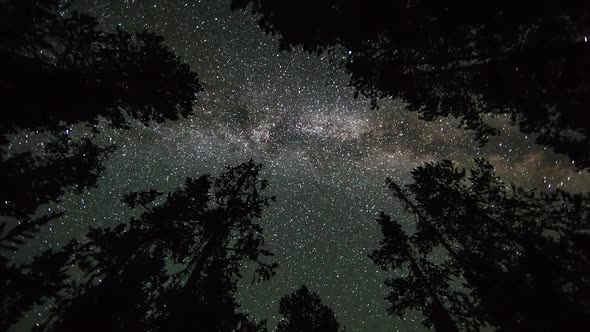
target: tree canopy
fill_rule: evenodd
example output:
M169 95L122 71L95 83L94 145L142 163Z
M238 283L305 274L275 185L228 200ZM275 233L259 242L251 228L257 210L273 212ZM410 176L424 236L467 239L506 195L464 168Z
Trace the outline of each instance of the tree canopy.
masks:
M388 178L387 182L393 194L415 218L415 226L404 228L402 224L383 212L378 219L383 235L380 248L369 255L374 262L385 269L395 271L395 276L384 282L392 289L387 298L391 303L390 313L402 316L410 309L421 311L425 317L425 325L432 326L438 331L478 331L486 325L502 330L513 331L519 330L536 331L575 329L590 323L590 286L587 275L590 270L590 194L571 194L561 191L542 193L506 185L494 174L492 165L478 158L470 172L458 168L450 161L425 164L412 172L414 182L402 187Z
M333 310L322 303L318 293L311 291L304 285L292 293L281 298L279 304L279 313L284 317L279 322L276 330L280 332L318 332L322 331L333 332L338 332L340 325L336 318Z
M175 120L191 114L196 95L201 89L197 76L184 62L165 45L162 37L147 30L133 35L119 29L111 33L100 30L96 18L70 9L64 0L2 0L0 5L0 107L3 113L0 125L0 228L0 276L0 288L5 296L0 303L0 329L5 330L19 318L22 313L56 295L67 282L68 276L64 263L69 254L48 250L28 263L16 264L4 254L16 250L26 242L34 238L42 226L61 217L62 213L39 211L41 205L59 201L66 192L82 193L87 188L95 187L104 169L103 163L116 148L111 145L100 145L94 138L98 131L97 123L102 119L115 128L129 128L129 119L133 118L147 124L151 121ZM14 151L10 149L11 138L31 132L44 134L48 138L40 151ZM77 137L71 134L71 127L76 124L88 125L89 136Z
M1 107L7 110L0 131L2 135L17 129L61 129L62 125L85 121L95 122L101 117L108 119L114 127L127 127L126 115L144 122L171 120L191 114L196 95L201 89L197 76L184 62L165 45L162 37L148 30L132 35L120 29L108 33L100 30L97 18L70 10L59 0L40 1L28 0L11 0L1 3L2 18L0 50L2 77Z
M115 227L100 228L91 227L84 241L73 240L61 252L52 268L60 271L65 267L83 274L81 280L72 279L68 284L41 284L45 287L57 287L56 302L47 321L35 330L42 331L186 331L190 330L209 331L255 331L264 329L264 322L253 322L246 314L238 312L239 304L233 296L245 262L251 260L256 281L271 278L278 264L266 260L272 253L264 248L263 229L256 221L274 198L265 195L267 182L258 178L261 166L251 161L229 168L216 179L206 175L193 179L189 178L181 188L165 196L159 191L134 192L125 196L124 201L132 208L139 208L143 211L140 216ZM63 273L51 276L52 280L63 275ZM15 311L21 307L5 306ZM35 284L28 280L27 285L32 288Z
M0 214L26 221L40 205L57 201L66 191L73 190L80 192L89 187L93 187L104 168L102 164L115 146L101 146L91 138L72 138L70 127L77 123L87 123L93 133L98 133L97 124L100 119L108 120L114 128L129 128L128 118L135 118L147 124L151 121L174 120L191 114L196 95L201 89L197 76L186 64L165 45L163 37L147 31L132 35L120 29L109 33L99 30L97 18L71 10L63 1L8 0L0 2L0 70L4 74L0 78L0 106L4 111L0 129L0 170L7 175L1 178L0 186L13 189L0 192ZM26 152L8 153L9 137L24 131L46 132L50 140L39 153Z
M286 50L301 46L309 52L320 53L341 49L347 53L343 63L357 92L372 98L375 106L379 97L401 98L426 121L450 115L460 119L462 126L475 131L475 139L482 144L500 131L485 121L488 115L509 115L524 133L535 135L537 142L552 148L556 152L566 154L582 169L590 169L590 119L587 115L587 108L590 103L590 42L589 6L582 0L560 1L451 1L327 0L232 0L232 9L251 8L264 32L278 35L281 49Z
M227 168L221 175L189 178L175 192L143 191L126 194L123 201L138 214L127 222L111 227L91 226L86 236L35 256L29 262L15 263L9 256L35 237L42 227L64 215L39 207L60 201L66 193L81 193L96 185L115 146L97 143L102 121L114 129L129 129L132 120L146 125L189 116L201 87L197 75L166 44L162 37L148 30L133 34L121 30L102 31L96 18L70 9L64 0L0 0L0 107L4 111L0 127L0 289L0 331L8 330L36 305L53 302L48 318L34 331L266 331L266 324L242 312L235 294L243 274L253 275L253 283L273 277L278 266L265 246L262 226L257 222L274 198L266 194L268 182L260 178L262 166L251 161ZM491 1L477 2L354 0L232 0L233 9L250 7L267 33L278 34L282 50L301 46L310 53L345 52L344 65L357 92L371 98L376 108L379 98L401 98L426 121L450 115L459 119L481 144L500 132L488 123L487 116L509 116L522 132L535 135L538 142L568 156L579 168L590 170L590 118L585 111L589 101L590 45L590 7L582 1ZM590 194L573 194L562 191L540 192L503 184L487 161L477 158L469 172L448 161L428 163L412 171L413 183L403 186L387 179L389 189L416 221L411 226L382 212L377 220L383 235L379 248L369 256L375 264L393 273L384 283L389 287L389 313L404 317L411 309L423 312L425 325L439 331L476 331L487 328L508 331L574 330L590 324ZM340 331L334 311L323 303L319 295L304 286L279 300L278 331ZM11 139L32 132L47 136L41 150L20 151L11 148ZM72 126L86 126L84 138L72 134Z

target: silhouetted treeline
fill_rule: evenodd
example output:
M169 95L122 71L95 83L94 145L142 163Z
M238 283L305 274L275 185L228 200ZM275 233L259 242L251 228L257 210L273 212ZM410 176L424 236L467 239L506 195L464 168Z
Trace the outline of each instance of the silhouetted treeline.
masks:
M99 23L94 17L64 8L63 1L55 0L40 1L28 0L10 0L2 2L2 17L0 50L2 77L2 109L6 110L1 126L2 134L23 128L34 129L54 129L64 123L69 124L82 121L96 122L100 116L106 119L116 128L127 127L126 115L147 123L152 120L161 121L168 119L174 120L192 113L192 107L196 93L201 90L196 74L165 45L162 36L146 31L132 35L120 29L107 33L98 28Z
M408 103L408 108L419 113L422 118L431 121L444 115L460 118L463 126L475 131L475 138L482 144L500 132L485 121L487 114L497 115L506 114L526 133L535 134L537 142L569 156L582 169L590 168L590 117L587 112L590 101L590 8L585 0L460 1L330 0L231 0L232 8L249 8L259 19L259 25L265 32L279 35L281 49L286 50L299 46L314 54L342 50L348 53L343 63L357 92L372 98L376 107L378 98L399 97Z
M265 321L256 322L241 312L234 295L246 260L254 267L254 281L269 279L275 272L278 263L265 261L272 253L264 248L263 229L256 222L273 198L263 194L269 183L259 178L260 166L251 161L229 169L217 178L204 175L196 179L187 179L183 187L166 195L155 190L130 193L123 198L128 207L143 209L140 216L116 227L100 228L92 226L82 241L73 240L64 247L46 251L27 263L15 264L6 254L33 240L43 226L61 217L64 213L45 213L38 210L41 205L59 201L66 192L80 193L96 184L104 169L103 162L116 147L97 145L95 138L72 139L71 125L82 123L97 135L99 120L107 121L113 128L128 129L130 117L144 122L174 120L191 114L196 95L201 89L196 74L164 45L162 37L147 31L132 35L119 29L110 33L101 31L95 18L72 10L62 1L9 0L0 2L0 85L0 107L5 111L0 126L1 177L0 216L0 276L0 330L7 330L35 306L53 302L48 318L33 330L45 331L266 331ZM317 295L304 289L306 298L294 298L314 306L296 309L306 317L289 314L296 308L281 308L280 313L290 318L295 327L310 319L314 326L337 326L332 310L322 305ZM14 153L7 152L11 136L22 134L26 130L45 133L50 139L40 153L29 151Z
M424 324L438 331L478 331L486 326L502 331L544 331L577 330L590 324L590 221L590 194L571 194L558 190L547 194L506 185L494 174L492 165L478 158L470 172L458 168L450 161L425 164L412 172L414 182L402 187L388 178L387 182L393 194L415 218L415 228L404 226L383 212L378 219L383 235L380 248L371 254L372 261L385 269L397 271L395 275L384 283L392 289L387 298L391 303L390 313L402 316L409 310L420 310L426 318Z
M581 169L590 169L590 117L587 110L590 103L590 6L584 1L471 1L301 0L232 0L232 9L250 9L266 33L278 35L281 50L290 50L298 46L311 53L346 54L342 64L349 74L356 93L370 97L376 107L379 97L401 98L424 119L432 121L442 116L452 116L461 120L461 125L474 131L476 140L481 144L500 131L489 124L487 116L507 115L524 133L535 135L537 142L566 155ZM388 298L392 304L390 312L403 316L409 309L421 310L426 317L425 324L440 331L477 330L489 326L508 331L573 330L590 324L588 244L589 194L574 195L561 191L539 194L514 187L506 188L493 174L491 165L480 160L468 176L449 162L429 164L414 170L414 183L403 188L389 180L392 191L417 218L416 231L410 233L384 213L378 218L384 235L381 248L371 255L377 265L398 270L398 276L386 281L393 288Z
M163 38L148 31L133 35L120 30L110 33L101 31L95 18L69 9L60 0L0 0L0 107L3 116L0 125L0 249L0 291L3 295L0 305L0 329L5 330L24 312L57 293L68 277L59 262L64 260L64 253L46 252L27 264L14 265L5 255L34 237L40 227L61 217L62 213L40 212L37 207L47 203L58 202L65 193L71 191L79 193L90 187L94 187L104 168L103 163L113 150L114 146L100 146L93 138L75 139L69 134L72 124L85 123L96 134L98 121L103 119L116 128L128 128L128 118L135 118L143 122L171 120L191 114L196 95L201 89L197 77L163 42ZM50 139L39 154L31 151L9 153L10 136L23 134L23 130L45 133Z
M247 315L238 312L239 305L233 296L245 262L250 260L257 280L270 278L278 264L265 261L271 253L263 248L264 240L261 226L255 222L273 199L264 194L268 182L259 179L260 166L251 161L228 169L225 173L216 178L204 175L196 179L187 179L183 187L165 196L158 191L136 192L125 196L124 201L132 208L144 210L139 217L112 228L91 228L83 242L73 241L63 250L71 255L69 264L78 268L84 275L81 281L73 283L61 291L48 321L37 330L43 331L250 331L262 329L264 325L250 320ZM163 199L159 204L154 202Z
M206 174L196 179L188 178L180 189L166 195L155 190L127 194L122 200L131 208L142 209L139 216L117 226L101 228L91 226L83 240L73 240L57 252L49 251L34 259L32 263L18 266L5 264L7 297L2 302L2 328L6 329L18 321L33 304L42 304L50 298L54 303L44 322L32 330L39 331L266 331L266 321L256 321L240 311L240 306L235 297L237 284L248 260L255 282L268 279L274 275L278 264L268 260L273 254L264 247L263 228L256 222L274 198L264 194L269 182L260 178L261 166L251 161L229 168L216 179ZM339 331L339 325L332 309L322 304L318 294L303 287L280 300L279 313L284 316L276 328L280 331ZM0 238L0 245L13 236L9 231L8 238ZM82 275L73 278L72 273Z
M283 317L279 322L276 330L280 332L297 332L301 331L316 332L336 332L340 331L339 324L332 309L322 303L321 299L317 293L311 291L304 285L294 292L280 299L279 304L279 312Z
M129 128L129 118L144 122L174 120L191 114L196 93L201 89L196 75L164 43L162 37L146 31L133 35L121 30L101 32L96 18L70 10L58 0L0 0L0 107L4 111L0 131L0 330L6 331L36 305L55 303L37 331L266 331L266 321L256 321L242 311L234 295L245 266L253 267L254 282L274 276L277 265L264 245L263 228L256 222L273 199L265 194L268 182L259 178L261 166L251 161L229 168L216 178L208 175L188 179L179 190L166 194L154 190L130 193L123 198L129 208L141 210L138 217L114 227L91 227L85 238L71 241L64 247L46 251L24 263L16 264L7 256L35 238L43 226L64 214L39 211L42 205L59 201L66 192L80 193L95 185L114 146L100 146L91 135L83 139L71 138L71 125L84 124L96 135L102 119L115 128ZM301 45L309 51L322 52L343 46L349 53L345 65L358 91L373 98L402 97L427 120L449 115L457 116L483 142L496 131L484 122L484 114L510 114L524 132L536 134L539 142L567 154L580 168L590 168L588 132L590 118L584 113L588 100L588 7L580 1L470 2L311 1L233 0L235 9L251 4L265 30L280 33L283 49ZM503 331L577 330L590 325L590 228L590 194L541 193L503 184L487 161L477 159L469 173L450 162L428 163L412 171L414 183L403 187L387 179L390 190L415 217L415 225L403 225L383 212L378 219L383 235L380 248L370 255L374 263L397 274L385 282L389 288L390 313L404 316L409 309L423 312L425 325L440 331L476 331L487 327ZM340 327L333 310L323 304L318 294L304 286L280 299L278 331L338 331ZM10 137L26 131L43 132L50 138L41 152L9 152Z
M96 180L103 170L102 163L113 149L113 146L100 146L92 140L75 141L70 134L70 126L83 121L96 133L99 119L107 120L114 128L128 128L128 118L135 118L143 122L171 120L191 114L196 95L201 89L196 74L165 45L162 37L147 31L132 35L119 29L111 33L101 31L94 17L69 10L63 1L7 0L0 2L0 73L0 107L3 111L0 127L0 168L3 172L1 187L13 190L2 190L0 196L0 213L22 219L31 215L39 205L55 201L68 190L74 189L79 192L96 185ZM53 137L52 142L45 145L42 157L27 152L14 155L6 155L8 137L26 129L45 132Z

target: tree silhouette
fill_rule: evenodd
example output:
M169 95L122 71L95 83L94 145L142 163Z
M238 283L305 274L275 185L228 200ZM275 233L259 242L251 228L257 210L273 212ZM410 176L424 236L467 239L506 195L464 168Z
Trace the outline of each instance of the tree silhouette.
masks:
M69 128L78 123L86 123L94 135L98 133L97 124L102 118L115 128L128 128L130 117L143 122L173 120L191 114L196 92L201 90L197 76L165 45L162 37L147 31L132 35L119 29L111 33L101 31L95 18L69 9L65 1L55 0L0 0L0 107L4 111L0 127L0 219L0 247L1 291L6 295L0 303L0 329L5 330L35 305L55 297L67 284L66 267L71 251L45 252L28 263L18 264L12 263L7 254L34 237L41 227L51 221L61 217L59 213L39 211L41 205L58 201L67 192L80 193L96 184L104 168L103 163L113 150L114 146L100 146L91 135L81 139L71 137ZM26 131L41 132L49 137L42 151L14 152L8 150L11 136L22 134Z
M68 277L65 268L69 255L66 251L57 251L48 250L35 257L30 263L22 264L11 263L4 255L0 255L0 291L3 295L0 301L0 329L6 331L21 318L22 314L57 294L60 290L66 286ZM40 226L61 215L57 215L45 216L29 222L24 222L5 232L6 222L0 223L0 249L2 253L14 250L17 245L23 244L25 239L34 237Z
M1 82L3 87L0 101L3 109L14 110L7 113L0 129L2 134L23 128L42 129L61 129L63 123L69 124L85 121L96 122L101 117L108 119L114 127L128 127L126 116L141 120L146 124L150 121L174 120L191 114L196 92L201 90L197 76L165 45L163 37L147 31L132 35L119 29L112 33L106 33L98 29L98 21L94 17L73 11L68 15L60 15L66 8L60 8L61 1L10 0L2 3L2 9L6 21L2 26L1 35L6 37L0 44L0 53L3 76Z
M283 317L277 326L277 331L282 332L310 332L339 331L339 324L332 309L323 304L318 294L310 291L304 284L294 292L281 298L279 304L279 312Z
M385 269L396 269L396 276L387 280L386 284L392 289L387 298L391 303L390 313L402 316L409 309L421 310L425 316L425 325L434 327L437 331L476 331L486 326L509 331L522 330L533 331L574 330L590 323L590 283L587 277L590 266L589 228L590 194L571 194L561 191L541 193L503 184L493 171L493 166L478 158L469 173L459 169L450 161L426 164L412 171L414 183L401 187L388 178L388 184L393 193L416 218L415 230L409 234L400 224L383 213L378 219L384 237L380 248L369 255L374 262Z
M162 37L147 31L139 33L133 36L119 29L112 33L106 33L98 29L98 22L94 17L72 11L59 0L38 1L32 0L7 0L0 3L1 20L0 31L0 70L3 74L0 78L0 107L5 110L0 127L0 167L4 173L16 176L2 177L1 187L14 189L2 192L4 204L0 209L2 214L19 218L29 215L41 204L57 200L68 189L75 188L80 192L87 187L93 187L103 168L102 163L114 147L99 146L92 140L74 141L69 136L70 126L84 121L97 133L97 123L101 118L109 121L112 126L119 128L129 128L128 118L134 118L143 122L173 120L191 114L196 93L201 90L196 74L165 45ZM5 154L9 136L23 130L45 131L54 137L41 156L24 153L13 155Z
M158 191L137 192L127 195L124 200L131 208L140 207L144 210L140 217L134 218L127 224L121 224L113 228L91 228L84 242L72 241L65 250L72 253L71 264L75 264L84 275L81 281L62 292L47 322L40 327L40 331L185 331L189 330L210 331L249 331L264 330L264 322L252 322L246 314L238 312L239 305L233 296L245 262L250 261L255 268L255 281L271 278L278 264L265 262L265 258L272 255L264 246L263 228L255 222L273 199L264 194L268 182L259 179L260 166L251 161L230 168L215 180L207 175L194 179L187 179L183 187L165 197Z
M104 168L103 162L114 149L113 146L102 147L97 145L90 139L86 138L79 141L71 139L68 135L63 134L44 145L43 155L37 155L30 152L19 153L7 158L0 156L0 171L3 175L2 186L7 189L0 192L0 201L4 202L0 207L0 215L11 216L21 219L26 219L35 213L39 205L55 202L67 191L82 193L86 187L96 187L96 182Z
M279 35L281 49L286 50L299 46L312 53L330 52L342 48L348 53L343 63L357 92L372 98L375 107L378 98L399 97L406 101L410 110L418 112L423 119L431 121L442 116L453 116L460 119L462 126L475 131L475 137L481 144L500 132L486 121L486 115L509 115L524 133L534 134L538 143L551 147L556 152L566 154L582 169L590 168L590 117L585 113L590 102L590 82L587 74L590 70L590 24L588 20L590 8L584 0L562 1L460 1L318 0L284 1L268 0L232 0L232 9L249 8L259 17L259 25L265 32Z

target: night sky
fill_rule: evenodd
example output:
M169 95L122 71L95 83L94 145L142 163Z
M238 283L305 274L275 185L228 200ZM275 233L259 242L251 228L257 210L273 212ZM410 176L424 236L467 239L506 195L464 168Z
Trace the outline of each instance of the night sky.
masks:
M71 238L83 236L89 225L110 226L127 220L132 213L119 201L125 192L148 189L175 190L187 176L196 177L201 173L219 174L225 165L233 165L251 159L264 164L264 173L277 200L267 211L262 221L268 245L280 266L278 274L269 281L252 286L246 278L237 293L243 309L258 319L268 319L270 329L276 324L278 299L303 284L320 293L323 301L335 310L338 320L350 331L383 331L420 329L419 319L404 321L386 314L386 288L382 284L388 273L380 271L367 256L378 244L380 235L375 218L381 209L411 224L413 219L400 212L400 207L387 192L384 181L387 176L401 183L410 183L410 170L426 161L451 159L467 167L472 157L487 157L504 179L529 188L552 189L559 187L572 191L587 191L590 186L590 176L575 169L566 159L550 153L500 119L490 119L503 129L503 135L481 149L472 138L472 133L457 128L458 121L447 119L428 123L405 111L403 103L395 100L381 100L379 109L371 111L369 99L354 99L346 74L336 66L337 58L324 58L298 51L279 53L276 39L262 33L251 14L229 11L229 1L217 0L190 1L154 0L76 0L74 6L99 18L107 30L119 26L130 32L148 28L163 35L168 43L199 75L205 89L191 118L148 127L137 124L129 131L104 130L99 140L120 146L107 163L106 175L99 182L99 187L81 195L67 195L62 204L45 208L68 211L64 219L47 227L38 240L19 252L17 258L27 257L41 249L60 246ZM15 150L40 146L41 138L30 134L19 136L12 146ZM44 316L44 308L38 308L16 331ZM72 135L85 135L85 130L80 126L72 129Z

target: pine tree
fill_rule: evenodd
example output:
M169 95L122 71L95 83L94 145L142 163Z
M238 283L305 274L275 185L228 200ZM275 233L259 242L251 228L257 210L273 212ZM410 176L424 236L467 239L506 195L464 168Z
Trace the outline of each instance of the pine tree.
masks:
M426 326L433 325L437 331L476 331L487 325L502 330L546 331L551 330L574 330L590 323L590 284L587 279L587 273L590 269L589 225L590 215L590 194L570 194L559 190L539 193L514 186L507 186L494 174L492 165L478 158L470 172L458 168L450 161L426 164L412 171L414 182L402 187L388 178L387 182L394 195L416 219L415 230L411 232L383 212L378 220L384 237L379 248L370 255L373 261L384 269L396 271L396 276L385 281L391 289L388 299L391 303L390 313L402 316L409 308L424 312Z
M71 10L63 0L5 0L0 2L0 106L3 112L0 127L0 248L2 252L0 258L0 286L7 297L0 302L0 329L5 330L35 304L39 304L56 296L66 284L67 276L65 270L70 252L46 252L27 263L15 264L8 254L29 241L48 223L60 218L62 214L40 211L39 206L60 201L66 192L80 193L95 186L104 169L104 162L114 150L115 146L98 144L94 135L99 132L97 124L102 119L117 128L129 128L131 118L147 124L153 121L175 120L191 114L196 95L201 89L197 76L186 64L165 45L162 37L147 31L132 35L119 29L109 33L99 30L97 18ZM10 151L10 139L30 131L48 136L42 151ZM89 126L87 138L73 138L69 130L76 124Z
M165 197L158 191L137 192L127 195L124 200L130 207L143 209L142 215L114 228L91 228L84 242L72 241L67 250L73 253L72 261L84 274L84 278L60 297L50 319L39 329L45 331L183 331L188 330L211 331L246 331L263 330L264 322L253 322L246 314L238 312L239 305L234 296L243 265L248 261L255 267L256 280L268 279L274 274L277 264L266 262L265 258L273 255L264 246L263 229L256 221L274 198L264 195L268 182L259 178L260 166L251 161L230 168L215 180L206 174L196 179L187 179L183 187Z
M318 293L312 292L304 285L292 293L281 298L279 302L279 313L284 317L279 322L277 326L277 331L282 332L325 332L338 332L340 324L336 319L334 311L330 308L322 303Z
M80 192L89 187L94 187L103 169L102 164L113 150L114 146L99 146L94 139L72 139L69 127L84 122L96 134L98 121L103 118L116 128L128 128L130 117L148 124L152 121L174 120L191 114L196 95L201 90L197 75L166 46L162 37L147 31L132 35L119 29L110 33L99 30L96 18L70 10L61 0L38 1L34 0L8 0L1 2L0 47L0 107L3 111L3 119L0 125L0 168L6 176L0 177L0 186L8 189L0 191L0 214L22 219L34 212L39 205L56 201L68 190L74 189ZM7 154L9 136L21 133L25 130L47 133L50 140L42 152L34 155L30 153Z

